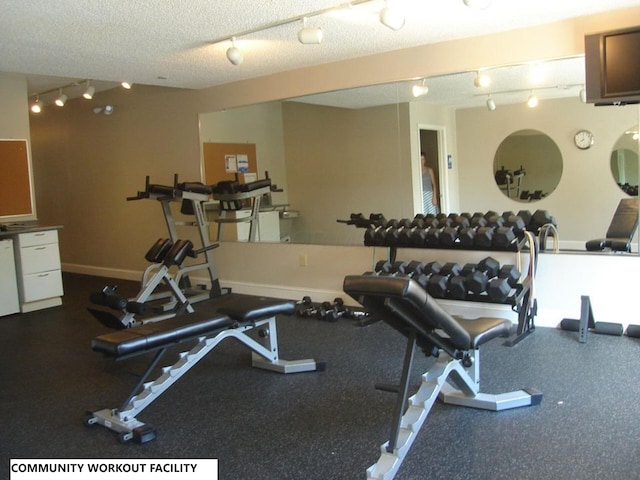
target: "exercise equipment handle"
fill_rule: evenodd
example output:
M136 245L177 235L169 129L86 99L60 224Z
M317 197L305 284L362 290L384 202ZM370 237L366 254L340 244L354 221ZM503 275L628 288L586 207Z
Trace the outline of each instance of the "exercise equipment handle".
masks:
M205 252L219 247L219 243L215 243L196 250L191 250L191 251L188 255L194 258L195 258L200 254Z

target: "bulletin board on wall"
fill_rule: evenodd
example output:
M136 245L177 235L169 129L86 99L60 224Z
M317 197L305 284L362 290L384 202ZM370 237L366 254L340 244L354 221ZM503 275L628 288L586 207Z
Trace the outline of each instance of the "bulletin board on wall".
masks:
M257 180L257 171L256 148L256 144L224 143L203 143L204 170L205 182L208 185L212 185L222 181L234 180L238 174L239 183L247 183L251 181Z
M32 190L27 140L0 140L0 220L12 219L16 217L27 219L35 219L34 207L32 201Z

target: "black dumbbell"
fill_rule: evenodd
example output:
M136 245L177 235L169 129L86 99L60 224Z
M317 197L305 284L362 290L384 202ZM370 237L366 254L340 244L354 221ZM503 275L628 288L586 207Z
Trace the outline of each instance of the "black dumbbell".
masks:
M487 277L490 279L497 276L500 266L499 262L492 257L488 256L483 259L479 262L478 261L477 269L481 271L486 273Z
M487 293L490 299L495 302L500 303L504 302L508 297L511 291L517 284L520 278L520 273L514 265L505 265L500 268L496 277L491 279L487 287Z
M485 271L478 269L478 265L473 263L468 263L462 268L461 274L465 279L465 286L467 290L475 294L480 294L485 292L489 280Z
M423 272L425 267L425 263L418 261L414 260L407 263L405 269L405 273L412 278L418 278Z
M350 310L346 307L344 305L342 298L338 297L334 299L334 303L326 302L328 301L323 302L319 308L316 313L316 318L327 321L332 322L336 321L343 316L350 316Z
M543 225L550 224L557 226L557 224L555 219L547 210L537 209L531 217L531 218L526 229L533 232L537 232Z
M428 282L427 289L428 293L434 297L439 298L446 298L448 289L448 284L450 279L459 275L462 269L459 264L452 262L447 262L438 273L431 275Z
M418 276L413 278L426 290L427 290L428 283L431 276L437 274L441 271L442 267L440 263L436 261L432 261L427 263L423 265L422 271Z
M296 302L295 312L297 316L311 316L313 315L308 315L306 311L313 308L313 314L315 314L315 308L313 307L312 300L310 296L304 296L302 299Z
M478 249L491 249L493 242L494 233L495 227L487 225L483 227L479 227L476 231L474 238L474 247Z

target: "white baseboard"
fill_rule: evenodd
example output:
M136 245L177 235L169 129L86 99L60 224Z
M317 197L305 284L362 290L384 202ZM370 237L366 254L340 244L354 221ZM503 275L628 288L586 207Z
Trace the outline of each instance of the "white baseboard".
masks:
M67 272L81 274L118 279L140 281L142 277L142 272L140 271L119 269L108 268L86 265L63 263L62 268L63 272Z

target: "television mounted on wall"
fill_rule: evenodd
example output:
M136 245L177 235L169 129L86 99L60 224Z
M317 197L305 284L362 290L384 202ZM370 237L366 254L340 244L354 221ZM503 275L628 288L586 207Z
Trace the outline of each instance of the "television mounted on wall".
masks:
M640 103L640 26L636 27L585 35L586 94L588 103L594 103L598 105L620 105L636 103Z

